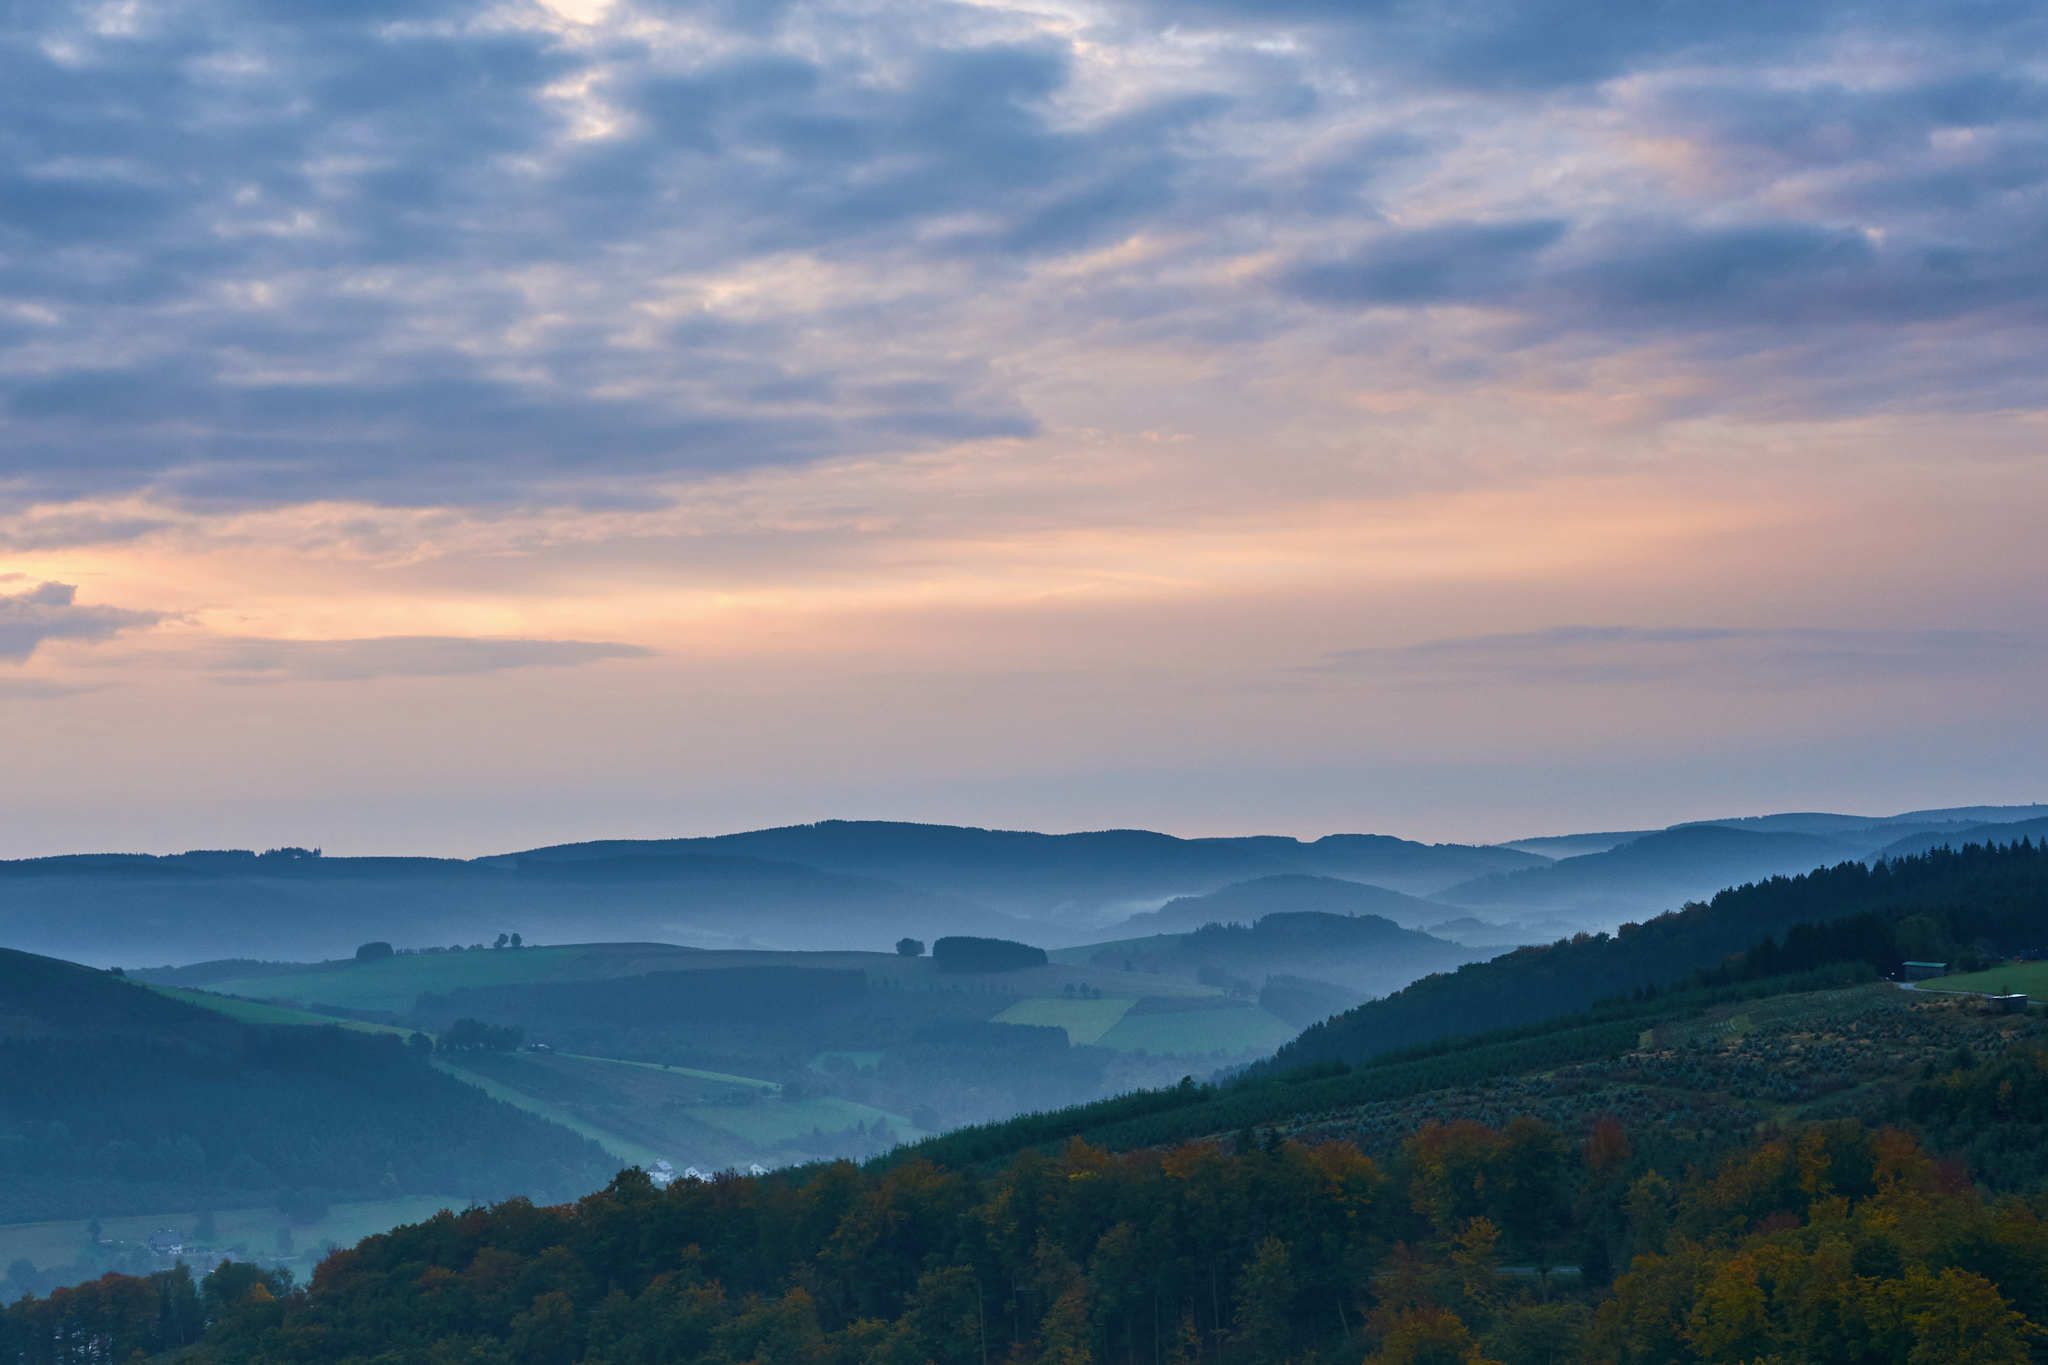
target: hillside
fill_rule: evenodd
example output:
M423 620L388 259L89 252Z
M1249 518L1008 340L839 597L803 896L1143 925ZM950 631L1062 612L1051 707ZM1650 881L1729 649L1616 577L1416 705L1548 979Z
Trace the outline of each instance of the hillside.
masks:
M1264 989L1274 976L1323 983L1350 997L1346 1004L1397 989L1422 976L1491 955L1489 950L1476 950L1399 925L1378 915L1292 911L1267 914L1250 923L1210 921L1188 933L1151 935L1062 951L1061 958L1129 972L1176 976L1216 986L1248 998L1264 998Z
M28 950L104 965L179 963L215 958L307 959L343 956L363 941L381 939L407 946L488 942L507 930L541 942L641 939L786 948L881 947L903 934L926 936L965 930L1002 935L1018 931L1016 920L955 898L787 863L720 855L591 858L570 864L469 862L457 860L261 856L245 853L131 857L79 857L0 862L0 939Z
M87 1339L105 1356L176 1346L181 1322L205 1323L194 1365L416 1359L796 1362L1157 1359L1590 1362L1750 1359L1963 1360L2023 1365L2048 1289L2035 1273L2048 1233L2033 1199L2047 1174L2048 1064L2043 1022L1869 985L1767 986L1640 1007L1588 1048L1586 1021L1332 1076L1136 1096L1084 1141L1059 1140L973 1158L969 1133L862 1170L842 1165L773 1178L653 1187L635 1171L573 1206L539 1209L524 1201L399 1229L329 1259L311 1288L248 1294L250 1270L230 1267L200 1289L176 1274L102 1283L0 1312L0 1352ZM1742 1355L1697 1349L1731 1312Z
M1252 923L1269 913L1312 912L1339 915L1375 915L1410 927L1445 917L1444 905L1380 887L1328 876L1292 873L1274 875L1237 883L1200 896L1177 897L1154 911L1136 914L1110 927L1115 934L1134 936L1192 931L1210 923Z
M268 1021L340 1019L354 1025L441 1034L466 1017L516 1029L551 1053L436 1055L436 1065L594 1138L622 1161L666 1160L710 1170L868 1155L903 1137L1073 1103L1258 1059L1299 1031L1253 998L1183 975L1135 972L1114 963L1061 962L1004 971L944 971L931 956L888 953L708 950L647 943L594 944L399 953L366 961L266 963L237 960L136 973L165 989L189 990L210 1007Z
M1565 858L1543 867L1471 880L1437 893L1436 899L1460 906L1504 912L1566 912L1590 927L1644 915L1751 881L1797 873L1863 855L1862 846L1807 834L1738 829L1717 825L1681 826L1640 837L1607 851Z
M1519 851L1450 844L1428 844L1377 835L1334 835L1311 841L1279 837L1185 839L1138 829L1057 834L873 821L826 821L815 824L688 839L583 843L528 850L495 861L520 864L627 856L671 856L714 853L789 861L841 873L918 886L1035 918L1084 923L1102 909L1215 890L1230 883L1286 872L1346 877L1420 894L1489 872L1539 865L1544 860Z
M572 843L474 859L321 857L306 849L83 855L0 861L0 943L95 965L179 964L226 958L306 960L344 956L368 939L409 947L486 943L515 930L531 942L657 941L717 948L872 951L902 938L971 933L1057 946L1103 939L1105 927L1173 902L1279 878L1321 878L1384 889L1378 903L1325 904L1294 900L1264 907L1381 914L1412 927L1456 918L1390 896L1438 899L1502 923L1503 941L1529 942L1652 912L1742 881L1876 852L1879 845L1934 832L1951 839L1988 823L2039 816L2039 807L1984 807L1877 817L1786 814L1630 835L1559 836L1514 847L1426 843L1373 834L1185 839L1136 829L1056 834L886 822L835 821L696 838ZM1123 928L1131 933L1195 927L1182 914L1255 918L1256 905L1221 904ZM1596 845L1603 851L1552 860L1553 855Z
M594 1145L497 1103L433 1070L397 1036L251 1025L204 1010L104 972L12 950L0 950L0 1165L14 1177L0 1183L0 1222L272 1204L287 1190L308 1204L424 1193L462 1201L527 1192L560 1199L593 1187L616 1169Z
M1963 825L1959 828L1922 830L1898 839L1880 849L1880 856L1891 858L1917 855L1937 848L1959 848L1972 843L2011 842L2026 839L2038 842L2048 838L2048 815L2027 820Z
M1939 852L1870 866L1855 862L1724 891L1709 902L1622 927L1618 935L1588 935L1542 947L1531 947L1427 979L1309 1030L1274 1058L1274 1069L1331 1060L1350 1061L1459 1034L1531 1024L1586 1008L1597 1001L1652 987L1668 987L1795 928L1869 916L1886 925L1906 925L1897 943L1887 934L1871 949L1901 957L1944 958L1979 942L2013 951L2034 947L2048 924L2048 848L2024 844Z

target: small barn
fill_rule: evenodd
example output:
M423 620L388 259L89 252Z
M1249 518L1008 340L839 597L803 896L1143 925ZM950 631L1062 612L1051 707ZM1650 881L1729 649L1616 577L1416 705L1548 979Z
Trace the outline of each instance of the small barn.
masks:
M1915 981L1935 979L1950 974L1947 962L1907 961L1902 964L1900 975L1902 980Z

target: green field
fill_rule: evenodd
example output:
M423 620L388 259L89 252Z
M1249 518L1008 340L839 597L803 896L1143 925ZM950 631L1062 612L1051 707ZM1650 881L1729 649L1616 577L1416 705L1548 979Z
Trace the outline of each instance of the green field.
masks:
M679 969L706 955L697 950L661 944L597 944L405 954L369 962L346 960L304 966L287 964L265 969L232 969L235 973L204 979L204 988L225 994L314 1005L401 1014L411 1010L420 995L466 988L543 981L585 980Z
M150 988L164 995L250 1024L302 1026L336 1026L362 1032L395 1034L404 1038L413 1031L401 1027L346 1019L261 1001L234 998L199 989L158 985Z
M994 1022L1010 1024L1060 1027L1066 1031L1071 1044L1080 1045L1095 1043L1114 1027L1137 1002L1134 998L1081 999L1068 997L1026 999L1015 1002L994 1017Z
M1923 989L1960 991L1993 994L2024 994L2036 1000L2048 1000L2048 962L2014 962L1979 972L1954 975L1920 983Z
M1098 1040L1099 1045L1126 1052L1200 1056L1220 1053L1232 1056L1272 1050L1295 1037L1300 1030L1256 1007L1244 1005L1156 1013L1128 1012Z
M217 1250L241 1247L251 1256L274 1261L278 1228L289 1226L298 1256L316 1255L326 1242L349 1247L362 1239L403 1224L422 1221L443 1208L463 1209L470 1201L457 1197L416 1196L386 1200L336 1204L317 1222L293 1224L275 1207L214 1210ZM67 1265L88 1252L88 1221L77 1220L0 1225L0 1266L24 1257L39 1267ZM174 1228L190 1234L198 1211L187 1209L172 1212L102 1219L102 1236L118 1242L142 1242L159 1229Z

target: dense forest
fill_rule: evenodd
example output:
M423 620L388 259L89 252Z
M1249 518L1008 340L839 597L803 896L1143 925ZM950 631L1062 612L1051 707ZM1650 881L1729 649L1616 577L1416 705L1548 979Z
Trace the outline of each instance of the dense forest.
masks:
M1116 1154L1077 1141L1055 1154L1027 1153L992 1171L913 1162L870 1173L842 1163L782 1179L724 1179L657 1190L636 1170L573 1205L544 1209L523 1201L434 1218L329 1257L303 1292L233 1264L195 1285L185 1272L104 1280L12 1306L0 1320L0 1360L57 1364L180 1350L192 1362L834 1362L1254 1362L1637 1362L1778 1360L2026 1362L2048 1316L2048 1226L2034 1201L1978 1187L1907 1128L1842 1122L1803 1125L1752 1140L1709 1167L1666 1171L1649 1163L1624 1124L1600 1118L1576 1132L1521 1118L1499 1128L1464 1121L1421 1126L1383 1161L1340 1142L1302 1143L1269 1135ZM2009 1106L2002 1066L1963 1066L1916 1086L1910 1104L1932 1110Z

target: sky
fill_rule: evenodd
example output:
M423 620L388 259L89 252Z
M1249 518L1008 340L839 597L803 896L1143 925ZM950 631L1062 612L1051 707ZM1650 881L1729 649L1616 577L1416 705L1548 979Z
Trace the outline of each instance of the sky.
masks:
M840 816L1011 826L1500 839L1750 812L2048 800L2048 11L2033 0L1691 1L1613 7L1558 0L506 0L129 0L0 6L0 856L306 843L337 852L477 853L574 838L698 833Z

